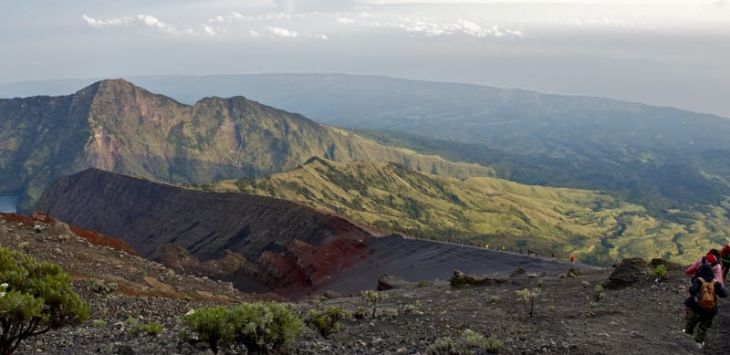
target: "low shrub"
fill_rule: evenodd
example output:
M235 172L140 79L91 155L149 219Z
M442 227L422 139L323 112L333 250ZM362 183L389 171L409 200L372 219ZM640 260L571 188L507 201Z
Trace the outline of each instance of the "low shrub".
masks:
M0 354L12 354L24 340L63 326L80 324L89 317L89 307L74 290L69 276L57 265L46 262L41 262L26 254L0 247L0 318L2 325L0 332Z
M289 306L281 303L255 302L257 303L246 303L229 308L219 306L203 308L189 312L184 318L184 322L190 329L198 334L200 340L206 341L214 353L218 352L220 345L232 345L245 346L248 351L255 353L278 351L288 348L301 334L303 322L292 310Z
M368 314L367 310L363 307L358 307L353 313L353 318L357 319L358 320L362 320L366 318L367 318Z
M489 353L499 353L503 347L503 343L498 337L494 335L490 335L490 336L486 338L485 346L484 346L483 350L487 351Z
M153 322L154 323L141 323L137 324L131 328L130 332L131 332L134 337L141 334L146 335L154 336L162 333L164 329L161 324Z
M472 347L483 348L485 345L486 338L482 335L470 329L465 329L462 333L462 338L467 346Z
M465 329L462 334L462 339L465 345L470 348L475 348L480 350L483 352L494 353L498 353L501 349L503 345L502 341L494 335L487 337L469 329Z
M341 331L345 326L340 322L350 316L342 307L331 306L322 311L315 309L311 309L307 314L305 318L305 323L316 329L322 336L327 337L331 334Z
M371 290L366 290L361 293L361 297L365 303L366 307L371 308L371 317L375 318L376 315L378 302L387 298L386 294Z
M599 284L594 287L594 301L597 302L601 301L601 300L605 299L606 296L605 291L603 286Z
M427 349L427 355L467 355L473 353L468 349L460 342L455 341L448 337L442 337L435 340Z
M526 288L519 290L515 291L516 296L522 301L529 305L529 315L531 318L534 314L534 307L535 299L541 294L541 289L537 288L532 290Z

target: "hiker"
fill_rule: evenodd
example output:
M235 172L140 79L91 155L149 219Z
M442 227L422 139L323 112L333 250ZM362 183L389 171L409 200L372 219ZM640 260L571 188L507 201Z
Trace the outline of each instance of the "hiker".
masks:
M728 272L730 269L730 244L726 244L722 249L720 252L721 257L720 258L721 263L723 271L723 282L727 277Z
M689 290L690 296L686 299L684 303L688 310L687 318L684 333L691 335L697 330L694 338L699 348L704 347L704 342L707 332L711 326L714 318L717 313L717 297L727 298L727 292L723 285L716 280L713 268L709 263L703 263L699 268L697 272L697 276L694 280Z
M715 280L724 286L722 270L722 267L719 262L719 258L720 252L716 249L711 249L705 256L701 257L693 263L685 270L685 275L690 276L693 282L699 269L703 264L708 263L711 267L713 271Z
M571 255L570 260L571 264L575 264L576 263L576 259L575 255Z

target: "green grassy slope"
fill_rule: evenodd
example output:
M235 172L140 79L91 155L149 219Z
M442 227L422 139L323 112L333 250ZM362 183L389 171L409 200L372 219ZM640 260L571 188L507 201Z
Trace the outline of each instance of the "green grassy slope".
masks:
M237 191L297 201L313 207L337 213L382 232L395 231L418 237L450 241L459 241L513 250L534 249L547 256L554 251L562 258L574 253L585 261L602 264L627 256L653 257L662 256L678 261L690 260L714 243L723 243L730 224L723 208L718 207L704 212L682 213L674 210L674 219L658 219L648 214L644 208L604 194L583 190L525 185L495 178L477 177L463 180L415 172L399 165L369 162L338 163L314 157L298 169L255 180L222 181L209 188L219 191Z

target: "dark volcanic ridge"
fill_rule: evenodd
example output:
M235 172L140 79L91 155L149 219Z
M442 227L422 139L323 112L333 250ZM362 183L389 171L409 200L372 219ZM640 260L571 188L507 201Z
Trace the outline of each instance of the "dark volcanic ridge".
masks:
M196 191L94 169L90 169L57 180L42 196L35 208L62 221L118 238L134 247L142 256L156 260L173 269L232 282L241 290L259 292L273 291L288 297L295 297L314 292L334 291L345 294L375 287L380 276L392 274L412 281L447 278L455 268L472 273L508 272L520 267L533 271L566 271L569 265L538 258L442 243L409 239L398 236L378 237L342 218L324 213L289 201L243 194Z

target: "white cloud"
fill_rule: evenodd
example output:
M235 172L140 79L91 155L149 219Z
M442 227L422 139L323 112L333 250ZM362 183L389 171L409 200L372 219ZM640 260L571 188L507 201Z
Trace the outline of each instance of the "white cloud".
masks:
M154 16L150 15L141 14L137 16L137 20L141 22L145 26L159 29L165 31L170 31L171 27L168 24L164 23Z
M327 40L329 39L326 34L306 33L300 33L293 30L274 26L270 26L266 28L272 37L285 38L303 38L312 39ZM255 37L259 36L257 31L257 35L251 37ZM249 31L250 34L256 31Z
M299 34L295 31L279 27L271 26L267 28L271 35L276 36L274 37L289 38L295 38L299 36Z
M486 27L470 20L460 19L453 21L445 21L430 17L408 16L396 16L394 17L385 17L378 20L366 19L350 22L353 23L362 23L371 28L392 29L398 29L413 34L420 34L424 36L431 37L450 36L459 35L477 38L482 38L523 37L524 33L520 29L501 27L503 26L493 25ZM372 17L368 14L367 18Z
M339 23L342 24L352 24L356 22L355 19L347 17L339 17L335 20Z
M255 37L259 37L262 35L257 31L253 30L249 30L249 36L252 37L257 38Z
M214 36L218 34L218 31L209 25L203 24L202 27L204 33L210 36Z
M82 18L88 25L98 28L105 27L119 25L129 21L129 18L114 18L106 20L97 19L89 16L83 13Z
M329 39L327 35L323 34L305 34L305 37L316 39L324 40L328 40Z
M82 16L82 20L94 28L102 28L127 25L126 26L138 25L137 26L153 28L169 34L175 34L178 32L175 27L163 22L154 16L145 14L140 14L135 17L122 17L107 19L106 20L94 18L84 14Z
M234 11L233 11L228 14L224 15L217 15L209 19L208 18L208 22L213 23L229 23L240 20L246 19L247 17L238 12Z

